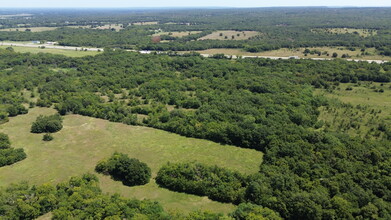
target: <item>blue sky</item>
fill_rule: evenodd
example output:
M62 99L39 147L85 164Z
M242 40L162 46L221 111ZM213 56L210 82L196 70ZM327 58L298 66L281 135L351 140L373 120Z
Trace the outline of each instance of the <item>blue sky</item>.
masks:
M1 7L186 7L213 6L236 7L259 7L282 6L391 6L391 0L329 0L325 1L319 0L199 0L195 1L177 0L140 0L136 1L132 0L0 0Z

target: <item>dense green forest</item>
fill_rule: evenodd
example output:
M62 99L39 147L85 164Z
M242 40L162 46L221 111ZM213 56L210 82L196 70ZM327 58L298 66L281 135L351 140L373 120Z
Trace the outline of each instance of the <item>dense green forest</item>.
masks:
M0 40L27 41L27 40L56 41L61 45L102 47L116 47L126 49L170 50L175 51L202 50L212 48L240 48L252 52L256 52L281 48L313 47L320 46L340 46L366 48L375 47L381 55L390 56L391 52L390 41L391 43L390 8L259 8L257 9L208 9L192 10L188 9L144 10L128 10L124 9L99 11L75 10L26 10L22 12L32 14L28 18L22 17L0 20L0 24L3 29L16 28L21 31L0 32ZM222 30L249 31L260 32L257 36L248 39L223 41L214 39L206 40L196 40L215 31ZM60 27L55 30L40 32L22 31L30 27ZM110 24L117 24L124 28L117 32L111 28L104 30L90 29ZM174 37L168 33L177 31L200 31L184 37ZM161 36L161 42L151 42L152 34L160 31L166 33ZM340 28L354 30L350 32L336 33L331 30ZM142 23L153 22L148 25L133 25L138 23ZM6 11L10 13L21 13L21 11ZM366 35L359 34L363 31Z
M226 144L255 149L265 153L263 161L257 174L246 176L242 174L216 167L208 167L201 164L169 164L160 170L157 179L160 185L172 190L207 196L217 201L252 204L238 206L244 210L271 215L270 219L331 219L391 219L390 151L391 129L390 120L383 120L383 125L379 129L381 136L353 137L337 131L330 131L318 120L319 108L332 105L329 99L314 94L314 87L334 91L338 84L370 81L384 83L391 82L391 64L372 64L365 62L294 60L240 59L235 60L203 58L194 53L187 56L145 55L118 50L108 50L94 57L75 58L46 54L22 54L7 50L0 50L0 95L2 115L8 115L7 110L10 106L31 103L24 95L28 92L38 98L35 104L44 107L54 107L62 115L74 113L132 125L150 126L187 136L207 139ZM85 215L83 211L69 211L66 204L59 202L59 206L48 205L46 211L56 210L56 207L64 207L53 212L54 216L69 215ZM7 215L18 213L3 206L0 210ZM246 216L240 210L232 216ZM105 197L110 202L116 202L115 197ZM38 208L35 216L46 213ZM163 215L160 211L152 215Z

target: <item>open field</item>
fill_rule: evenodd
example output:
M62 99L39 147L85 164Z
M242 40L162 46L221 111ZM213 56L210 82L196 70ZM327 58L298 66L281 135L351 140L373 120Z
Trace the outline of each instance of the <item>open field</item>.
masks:
M57 27L32 27L26 28L28 27L22 27L24 28L20 28L0 29L0 31L16 31L25 32L26 30L30 30L32 32L36 32L49 31L57 29Z
M74 28L78 29L76 28L88 29L92 29L107 30L112 29L114 28L117 32L123 29L124 29L122 24L107 24L102 26L92 27L91 25L79 26L65 26L68 28Z
M346 28L322 28L318 29L313 29L310 31L317 33L315 32L320 32L334 34L356 34L362 37L367 37L377 35L377 30L365 29Z
M181 32L160 32L153 35L154 36L168 35L174 37L179 37L179 38L193 34L197 34L202 32L200 31L185 31Z
M71 57L75 57L92 56L96 55L100 52L94 51L80 51L64 49L56 49L46 48L44 49L38 48L38 45L36 48L32 47L25 47L13 46L14 51L24 53L49 53L63 55ZM11 46L0 46L0 48L4 49Z
M98 161L109 156L116 151L126 153L147 163L151 168L154 177L161 166L169 161L174 162L197 161L205 164L222 166L248 174L257 172L262 161L262 153L254 150L240 148L232 146L224 146L210 141L184 137L163 131L146 127L133 126L77 115L69 115L64 117L64 128L59 132L54 134L54 140L50 142L42 141L42 134L30 134L30 125L39 114L49 115L56 111L48 108L34 108L26 115L14 117L7 123L0 125L0 131L9 135L12 142L12 146L16 148L24 148L28 156L25 160L10 166L0 168L0 187L22 181L28 181L32 184L55 183L68 180L72 176L78 175L88 172L94 172L94 168ZM142 199L151 199L159 201L166 209L177 209L185 212L200 209L207 209L216 212L229 212L233 210L234 205L215 202L203 197L174 192L158 187L153 180L145 186L127 187L120 182L115 182L109 177L98 174L103 192L114 193L119 193L124 196Z
M335 51L340 59L343 54L347 54L352 57L348 59L380 60L391 61L391 57L383 56L376 54L376 48L370 48L365 50L371 55L360 55L362 53L358 47L354 52L344 47L316 47L312 48L308 48L310 50L318 50L322 52L326 52L330 55L328 57L327 54L322 54L319 56L316 54L308 54L306 57L303 52L306 48L298 48L292 49L284 48L276 50L253 53L247 52L240 49L211 49L199 51L195 51L204 54L217 54L222 53L227 55L248 56L265 56L282 57L297 56L300 58L332 58L332 55Z
M99 26L95 28L92 29L98 29L102 30L115 29L117 31L119 31L123 29L123 26L120 24L107 24L103 26Z
M208 35L198 39L201 40L246 40L252 37L254 37L258 35L260 35L260 33L255 31L238 31L230 30L227 30L223 31L216 31L211 34Z
M365 135L369 132L373 134L377 131L379 124L384 123L391 125L391 83L376 83L362 82L361 84L347 83L338 85L338 88L330 93L323 89L316 89L315 94L321 95L341 101L341 102L350 104L353 107L338 107L338 103L332 104L329 108L321 106L319 119L324 121L330 125L332 130L343 128L345 132L351 135L356 136L356 135L365 137ZM385 92L376 92L381 89ZM347 90L348 87L352 90Z
M156 21L152 22L139 22L131 23L131 25L156 25L159 23Z
M19 14L12 14L4 15L0 15L0 19L7 19L15 17L28 17L34 15L32 14L23 13Z

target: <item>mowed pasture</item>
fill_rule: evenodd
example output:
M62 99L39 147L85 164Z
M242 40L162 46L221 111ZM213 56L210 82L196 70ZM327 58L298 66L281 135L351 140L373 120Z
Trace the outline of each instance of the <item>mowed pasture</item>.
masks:
M197 40L246 40L256 36L260 35L260 33L255 31L239 31L229 30L226 30L222 31L216 31L210 34L200 38Z
M28 47L16 46L12 46L15 52L26 53L49 53L54 54L63 55L71 57L75 57L94 56L96 55L100 52L94 51L80 51L65 49L55 49L47 48L43 49L36 47ZM9 47L11 46L0 46L0 48L4 49Z
M0 31L18 31L23 32L28 31L28 30L32 32L36 32L51 31L57 29L57 27L21 27L19 28L14 28L0 29Z
M24 148L28 158L13 165L0 168L0 187L5 187L12 183L27 181L32 184L55 183L68 180L71 176L80 175L87 172L94 173L94 168L97 162L112 155L115 151L125 153L146 163L151 167L154 178L160 167L168 162L183 162L196 161L211 165L217 165L248 174L257 172L262 161L263 154L254 150L240 148L233 146L222 145L210 141L185 137L160 130L146 127L134 126L109 122L104 120L76 115L68 115L64 117L63 128L60 132L54 134L54 140L50 142L42 141L43 134L34 134L30 133L31 124L39 114L47 115L55 113L55 109L45 108L35 108L30 110L28 114L10 118L10 122L0 125L0 132L8 134L12 142L12 146L16 148ZM167 209L176 209L186 212L201 209L227 213L232 211L235 207L234 205L215 202L203 197L174 192L158 187L153 178L148 185L133 187L128 187L117 181L113 181L110 177L98 174L103 192L112 193L118 193L126 197L141 199L152 199L160 202Z
M377 35L377 30L371 29L365 29L347 28L320 28L318 29L313 29L310 31L317 33L315 32L320 32L332 34L356 34L362 37L367 37Z

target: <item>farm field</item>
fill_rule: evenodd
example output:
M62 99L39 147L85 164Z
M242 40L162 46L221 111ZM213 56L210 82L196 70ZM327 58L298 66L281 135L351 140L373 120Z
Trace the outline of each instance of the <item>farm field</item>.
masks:
M216 31L206 36L199 38L199 40L245 40L249 39L258 35L260 35L260 33L255 31L239 31L229 30L225 30L223 31Z
M164 131L145 127L141 127L109 122L104 120L76 115L69 115L64 117L64 128L59 132L54 134L54 140L50 142L42 142L42 134L30 134L30 125L39 114L47 115L52 114L56 111L48 108L33 108L28 114L12 118L7 123L0 125L0 131L9 135L14 148L24 148L28 156L25 160L10 166L0 168L0 187L4 187L12 183L27 181L32 184L55 183L68 180L70 176L74 176L89 172L94 172L94 168L98 161L109 156L115 151L126 153L131 157L135 157L148 164L152 170L153 178L161 166L169 161L174 162L196 161L211 165L216 165L249 174L257 172L262 159L262 153L254 150L240 148L232 146L224 146L210 141L184 137ZM176 209L186 212L201 209L227 213L234 209L234 205L215 202L203 197L174 192L158 187L153 180L147 185L135 187L126 187L120 182L114 181L109 177L98 174L103 192L111 193L119 193L124 196L142 199L152 199L158 201L167 209Z
M38 32L49 31L57 29L57 27L22 27L18 28L14 28L0 29L0 31L17 31L24 32L28 29L32 32Z
M308 54L306 57L303 52L306 48L302 48L292 49L284 48L276 50L260 52L256 53L247 52L240 49L212 49L195 51L202 54L217 54L222 53L227 55L248 56L269 56L282 57L297 56L301 58L332 58L332 55L335 51L340 59L343 54L347 54L352 57L348 59L354 59L377 60L382 60L391 61L391 57L383 56L376 54L375 48L370 48L365 50L372 55L361 55L361 52L359 48L356 49L356 51L352 51L346 48L342 47L315 47L313 48L308 48L310 50L318 50L322 52L326 52L330 55L328 56L323 53L320 57L316 54Z
M54 54L63 55L71 57L75 57L92 56L96 55L100 52L94 51L80 51L65 49L55 49L47 48L43 49L36 47L38 48L30 47L26 47L15 46L11 47L13 48L15 52L28 53L49 53ZM11 46L0 46L0 48L4 49L9 47Z

